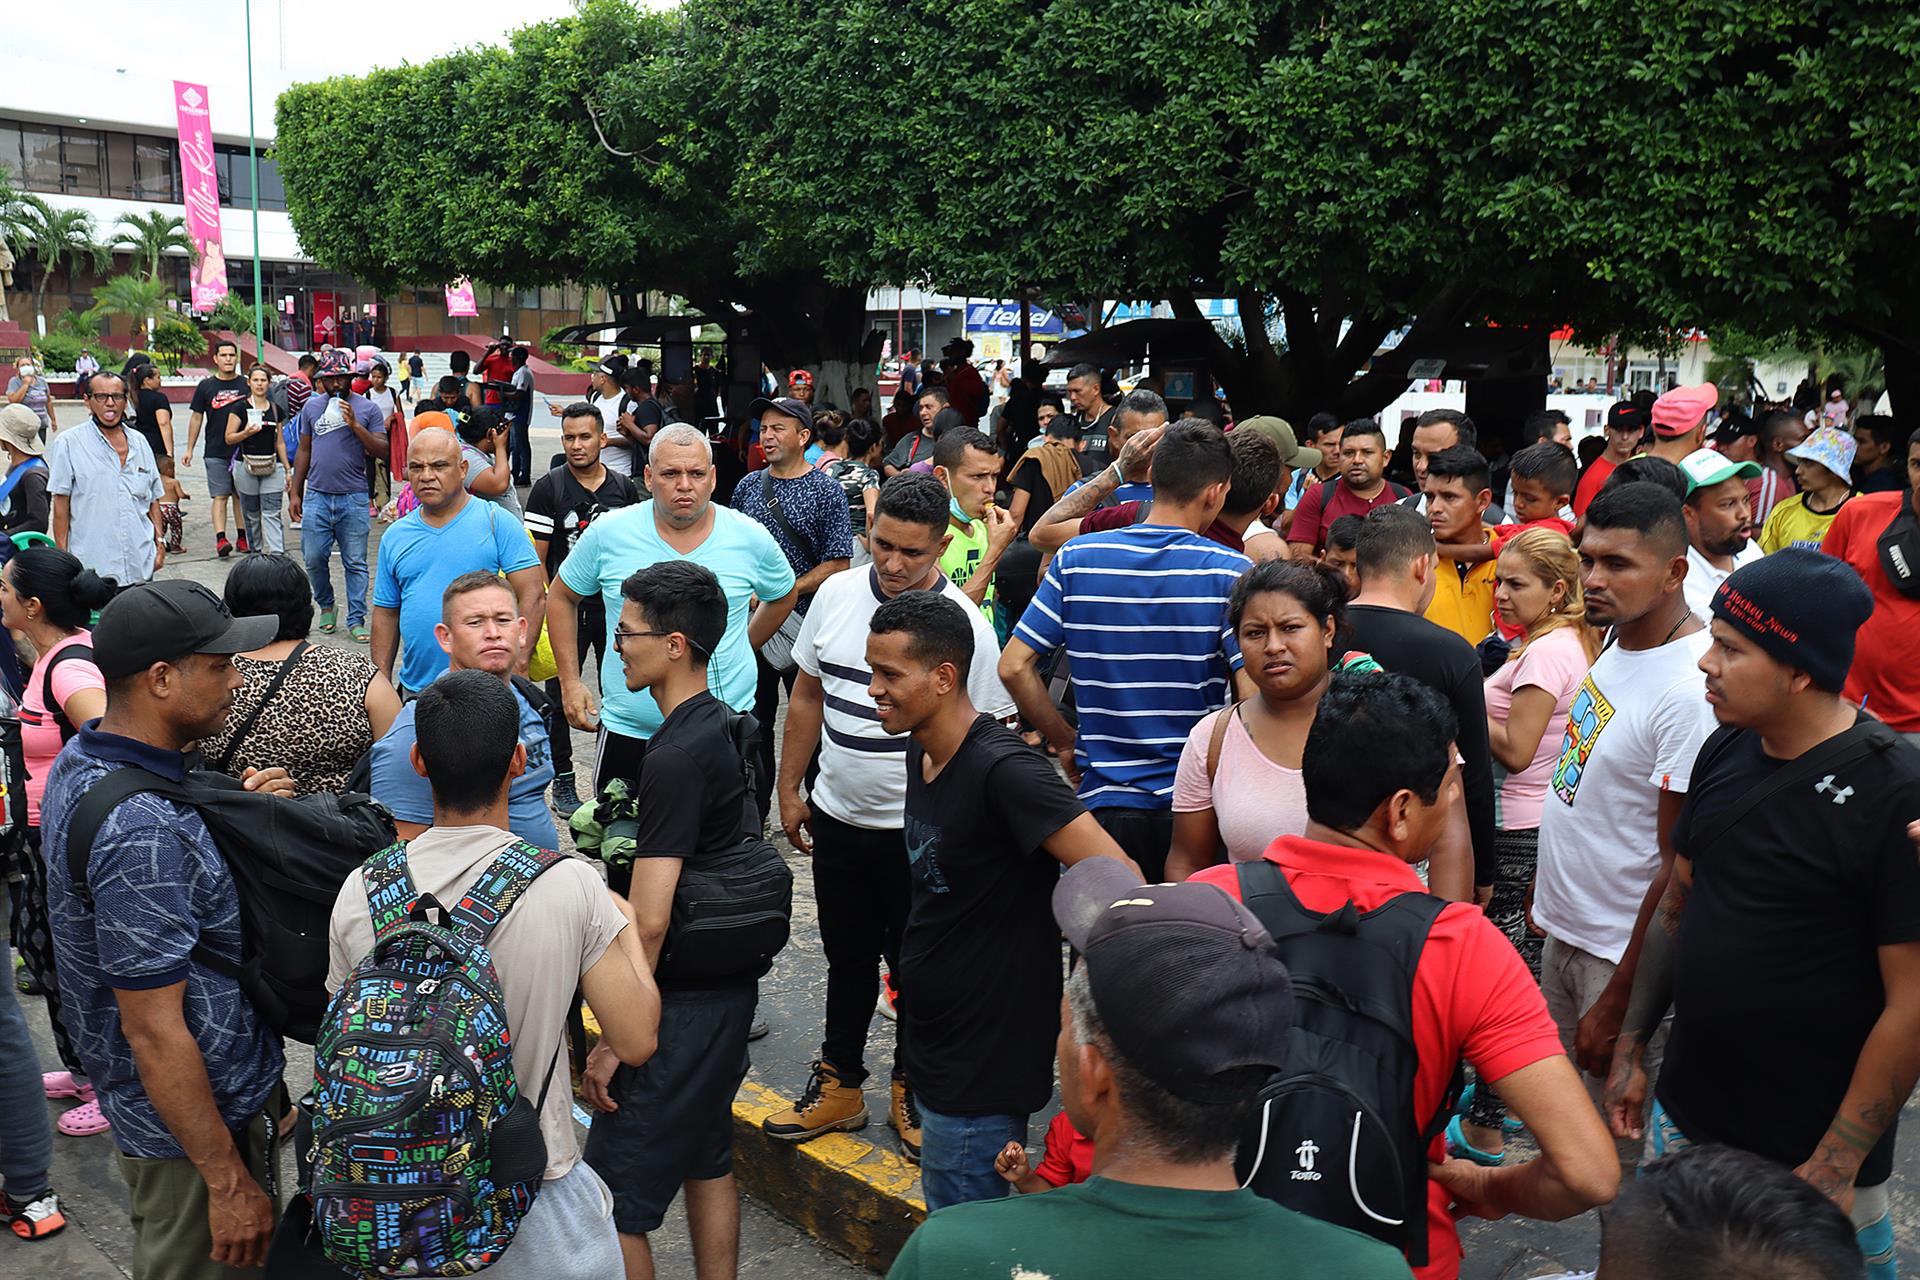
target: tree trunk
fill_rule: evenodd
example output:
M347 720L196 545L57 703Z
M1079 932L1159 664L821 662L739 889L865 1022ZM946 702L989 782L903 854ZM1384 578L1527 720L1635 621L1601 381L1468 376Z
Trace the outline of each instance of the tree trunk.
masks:
M1920 333L1907 333L1903 341L1890 334L1882 339L1881 346L1890 411L1898 420L1902 411L1900 406L1920 407Z

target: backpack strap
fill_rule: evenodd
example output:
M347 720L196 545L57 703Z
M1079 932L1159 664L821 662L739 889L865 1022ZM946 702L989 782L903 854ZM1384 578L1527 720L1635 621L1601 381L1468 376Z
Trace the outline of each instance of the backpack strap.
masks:
M258 701L230 737L227 745L220 757L211 767L217 772L226 773L241 744L257 723L273 698L308 648L308 642L302 639L282 662L263 690Z
M106 818L120 803L136 794L151 792L181 803L192 803L183 785L137 767L124 767L106 774L93 784L80 799L69 816L66 856L71 888L89 910L94 906L88 881L88 868L93 845Z
M404 842L397 841L371 857L363 864L362 873L377 945L411 918L421 896L414 885L407 862Z
M1216 719L1210 737L1206 760L1206 774L1210 788L1215 780L1226 735L1233 719L1240 714L1244 702L1236 701L1228 704Z
M556 851L540 849L525 841L517 840L498 853L490 865L448 911L454 925L483 943L542 873L566 860L567 855Z
M63 745L77 734L78 730L71 722L53 693L52 679L55 669L69 660L93 660L94 651L89 644L68 645L49 660L42 675L42 691L43 703L60 732Z
M1790 787L1812 781L1823 773L1831 774L1867 754L1891 750L1900 741L1882 721L1866 717L1841 734L1824 741L1789 764L1774 771L1765 781L1750 789L1728 808L1706 838L1689 838L1689 846L1697 852L1709 848L1730 834L1741 820L1764 801ZM1696 775L1726 752L1742 731L1718 730L1716 736L1723 732L1727 735L1718 744L1710 737L1695 768Z

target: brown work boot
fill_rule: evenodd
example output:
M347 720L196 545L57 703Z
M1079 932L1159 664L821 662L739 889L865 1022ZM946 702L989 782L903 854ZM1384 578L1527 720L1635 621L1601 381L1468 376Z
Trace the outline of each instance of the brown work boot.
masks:
M897 1131L904 1152L909 1160L919 1164L921 1153L921 1119L913 1091L902 1076L895 1074L891 1081L891 1098L888 1124Z
M796 1142L806 1141L823 1133L861 1129L868 1123L869 1115L860 1086L847 1084L833 1065L820 1059L814 1062L807 1085L793 1106L763 1120L763 1131L772 1138Z

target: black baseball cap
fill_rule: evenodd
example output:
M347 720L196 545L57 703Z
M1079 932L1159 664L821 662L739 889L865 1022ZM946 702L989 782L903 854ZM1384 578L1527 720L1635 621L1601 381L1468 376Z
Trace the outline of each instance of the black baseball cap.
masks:
M1627 399L1615 403L1609 407L1605 421L1605 429L1630 430L1644 433L1650 422L1650 414Z
M1170 1094L1195 1102L1221 1105L1246 1098L1244 1077L1220 1078L1254 1066L1274 1073L1284 1066L1294 1007L1291 978L1267 930L1250 911L1215 886L1199 884L1145 884L1119 860L1095 856L1075 864L1061 878L1052 895L1053 914L1067 940L1081 955L1100 1020L1124 1061Z
M807 403L796 398L788 397L770 399L762 397L755 400L749 405L749 417L757 419L770 410L798 419L804 428L811 432L814 426L812 410Z
M281 625L277 615L233 616L221 599L200 583L181 579L141 583L121 592L104 608L92 634L95 665L106 679L121 678L147 669L156 662L169 662L193 653L230 654L255 650L273 641Z

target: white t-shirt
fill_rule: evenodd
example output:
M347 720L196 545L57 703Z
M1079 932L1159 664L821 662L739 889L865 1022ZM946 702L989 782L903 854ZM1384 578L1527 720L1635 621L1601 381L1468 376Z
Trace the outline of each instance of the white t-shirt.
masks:
M792 650L800 669L821 680L825 696L819 775L810 798L810 806L837 820L862 829L885 830L903 828L908 735L884 732L868 690L872 674L865 657L871 617L885 600L872 567L846 569L831 576L818 588ZM1014 703L997 676L998 639L979 609L944 575L937 589L966 610L974 631L974 656L968 675L968 692L976 710L999 719L1013 714Z
M1761 558L1762 552L1756 542L1750 541L1742 551L1735 555L1733 569L1721 570L1690 544L1688 550L1688 573L1683 585L1686 602L1695 615L1705 622L1711 620L1711 601L1719 585L1736 569Z
M566 1024L580 976L598 962L626 925L595 866L583 858L571 857L538 877L488 940L506 1004L517 1084L529 1101L538 1102L550 1068L553 1072L539 1117L547 1152L546 1181L565 1176L577 1163L579 1150L573 1127L570 1081L564 1060ZM408 845L408 867L416 889L448 904L457 901L515 836L493 826L431 827ZM375 938L363 871L355 870L344 883L330 919L328 993L337 991L360 959L373 949Z
M601 461L610 470L622 475L637 475L640 469L635 465L634 450L629 444L603 445ZM591 397L591 401L601 412L604 437L619 437L618 420L623 394L603 397Z
M1715 723L1697 664L1710 641L1704 629L1652 649L1628 651L1616 645L1602 653L1571 700L1558 761L1548 782L1541 820L1534 918L1549 935L1616 964L1627 946L1638 911L1658 867L1657 808L1660 791L1687 792L1697 753Z

